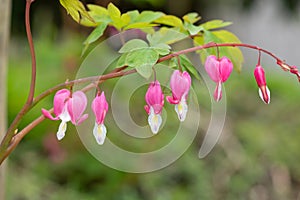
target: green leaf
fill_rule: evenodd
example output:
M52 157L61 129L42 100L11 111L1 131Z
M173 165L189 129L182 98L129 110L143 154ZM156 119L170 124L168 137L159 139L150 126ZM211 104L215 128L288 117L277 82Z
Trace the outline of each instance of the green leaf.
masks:
M131 21L135 21L136 19L139 15L139 11L138 10L134 10L132 11L128 11L127 13L130 17Z
M135 50L145 48L149 47L148 46L148 44L144 41L140 39L133 39L125 43L119 51L119 53L125 53Z
M127 58L128 53L125 53L121 55L118 60L116 66L116 68L128 65L126 61L126 56Z
M163 43L167 44L171 44L181 40L187 37L187 36L180 32L172 29L164 27L152 34L148 34L147 36L147 40L148 40L151 46L153 46L157 44Z
M129 52L126 58L126 63L127 63L129 67L131 67L135 68L140 75L146 78L149 78L151 75L152 71L152 67L156 64L159 57L158 53L154 50L148 47L149 48L145 48L136 50Z
M213 21L209 21L201 25L204 29L209 30L213 29L222 28L228 26L232 24L231 22L225 22L222 20L211 20Z
M112 3L109 3L108 8L107 6L108 13L111 18L113 21L117 21L120 20L121 14L120 10Z
M100 38L103 34L107 26L107 24L105 23L103 23L101 24L95 28L84 42L85 45L88 45L94 42Z
M122 28L123 24L124 24L122 19L121 18L121 13L119 9L112 3L109 3L108 8L107 6L108 13L112 21L111 25L112 25L118 29L120 30Z
M162 14L164 13L159 12L149 11L143 11L140 15L133 20L133 22L145 22L150 23L159 18L164 15Z
M133 29L145 29L151 27L157 26L157 24L151 24L147 22L140 22L136 23L130 24L125 27L124 26L124 30Z
M150 47L155 50L159 55L164 55L162 56L169 54L170 52L171 47L168 45L164 43L159 43L161 44L157 44L153 46Z
M183 15L183 20L186 22L193 24L201 19L201 17L197 14L199 13L192 12L194 13L189 13L184 16Z
M151 76L153 71L152 68L154 66L150 65L148 65L144 64L146 65L141 65L141 66L134 68L136 69L138 74L139 74L143 77L147 79L149 79Z
M87 11L82 3L78 0L60 0L61 5L65 8L68 14L70 14L73 19L78 23L80 23L81 19L84 18L88 19L90 22L94 22L93 18L89 15L88 11Z
M201 80L201 78L197 70L188 58L185 55L181 55L179 56L181 65L192 75L198 80Z
M176 27L182 27L183 25L182 20L179 18L175 16L171 15L165 15L155 20L154 23L157 23L166 25Z
M190 34L191 35L195 35L197 34L201 31L203 31L203 27L201 26L196 26L190 23L185 22L187 23L184 24L186 29Z

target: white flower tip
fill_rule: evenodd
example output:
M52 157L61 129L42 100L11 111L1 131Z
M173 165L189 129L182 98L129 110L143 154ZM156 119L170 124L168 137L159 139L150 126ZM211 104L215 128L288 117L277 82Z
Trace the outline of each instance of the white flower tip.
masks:
M153 112L151 112L148 118L148 122L150 126L151 130L153 134L157 134L159 130L160 126L162 123L162 119L160 115L159 114L155 114L154 111L152 110Z
M96 140L99 145L103 145L106 137L107 130L104 124L99 124L99 126L96 122L93 130L93 134Z
M266 85L266 98L264 98L264 95L261 89L259 87L259 95L262 100L265 104L270 104L270 91L268 87Z
M64 121L62 121L59 126L59 128L57 134L57 139L60 140L64 138L67 127L67 123Z
M183 122L186 118L187 113L188 111L188 107L186 101L180 101L178 105L177 103L175 106L175 110L177 114L180 121Z

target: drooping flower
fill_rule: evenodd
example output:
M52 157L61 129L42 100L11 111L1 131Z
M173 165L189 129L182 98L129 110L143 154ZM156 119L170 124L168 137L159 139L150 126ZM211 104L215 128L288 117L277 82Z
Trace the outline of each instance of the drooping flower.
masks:
M267 86L266 81L264 69L260 66L262 65L257 65L254 71L254 75L258 86L259 88L259 95L262 100L267 104L271 103L270 102L270 91Z
M87 104L87 99L85 95L82 91L77 91L72 94L72 96L70 91L66 89L62 89L62 90L57 91L54 97L54 101L53 105L54 109L54 113L55 117L52 116L48 110L42 109L42 112L45 117L52 120L61 120L61 122L58 129L57 136L58 140L61 140L65 135L65 134L67 127L67 122L71 121L73 125L78 125L82 123L88 116L88 114L83 114Z
M92 104L92 109L94 113L96 118L95 123L94 129L93 130L93 134L98 144L101 145L104 143L106 136L107 130L104 124L104 120L107 112L108 110L108 105L104 92L102 92L101 95L97 95L93 101Z
M216 101L220 101L222 97L222 83L224 83L229 77L233 69L233 65L231 61L226 57L225 56L220 59L213 55L211 55L207 57L205 64L205 68L208 74L213 81L217 84L216 88L214 92L214 98Z
M150 83L149 87L146 93L145 98L147 105L144 107L149 116L148 117L148 122L150 126L151 130L154 134L158 133L160 126L162 122L161 114L164 103L164 96L161 89L160 83L156 80L155 82Z
M166 98L168 102L172 104L176 104L175 106L175 110L177 114L180 121L184 121L188 110L188 106L186 102L187 96L189 92L191 84L191 78L188 72L180 72L179 70L175 70L171 76L170 85L172 92L172 98L171 96L167 96Z

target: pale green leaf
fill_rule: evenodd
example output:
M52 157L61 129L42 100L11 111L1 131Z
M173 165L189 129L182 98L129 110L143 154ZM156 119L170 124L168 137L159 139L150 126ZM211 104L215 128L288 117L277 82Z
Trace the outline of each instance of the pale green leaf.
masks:
M141 49L132 51L129 53L128 54L126 58L126 62L130 68L131 67L132 67L136 69L139 74L146 78L150 78L148 77L151 75L152 67L156 64L159 57L158 53L154 50L148 47L148 48ZM148 73L151 72L150 74Z
M135 21L136 19L139 15L139 11L138 10L134 10L132 11L128 11L127 13L130 17L131 21Z
M89 15L88 11L87 11L82 3L78 0L60 0L61 5L65 8L68 14L70 14L73 19L78 23L80 23L81 19L84 18L85 18L91 21L92 22L94 22L93 18Z
M153 46L157 44L163 43L167 44L171 44L181 40L187 37L187 36L180 32L172 29L164 27L152 34L148 34L147 36L147 40L148 40L151 46Z
M196 79L201 80L201 78L197 70L188 58L185 55L181 55L179 56L181 65L189 72L189 74L193 75Z
M232 24L231 22L225 22L222 20L211 20L213 21L209 21L201 25L204 29L209 30L213 29L222 28L228 26Z
M192 12L194 13L189 13L184 16L183 15L183 20L186 22L193 24L201 19L201 17L197 14L199 13Z
M148 47L148 44L144 41L140 39L133 39L125 43L119 51L119 53L126 53L134 50L146 48Z
M159 43L161 44L157 44L153 46L150 47L155 50L158 54L163 56L169 54L170 52L171 47L168 45L164 43Z
M154 23L157 23L166 25L176 27L182 27L183 25L182 20L179 18L175 16L171 15L165 15L155 20Z
M153 71L152 67L153 67L152 65L148 65L144 64L145 65L142 65L138 67L134 68L136 69L138 74L139 74L143 77L147 79L149 79L151 76Z
M92 43L99 39L103 34L107 26L107 24L103 23L101 24L95 28L84 42L85 45L91 44Z
M203 27L201 26L197 26L187 22L184 24L186 29L190 34L191 35L195 35L197 34L201 31L203 31Z
M127 58L128 53L123 53L125 54L122 54L119 58L117 62L116 67L120 67L127 66L128 65L126 61L126 56Z
M124 26L124 30L133 29L145 29L151 27L157 26L157 24L152 24L145 22L140 22L136 23L130 24L125 27Z
M150 23L159 18L164 15L162 14L164 13L159 12L149 11L142 11L144 12L140 12L142 13L132 21L136 23L139 22L145 22Z
M107 8L108 13L111 18L113 21L117 21L119 20L121 16L121 12L120 11L113 3L109 3L108 7Z

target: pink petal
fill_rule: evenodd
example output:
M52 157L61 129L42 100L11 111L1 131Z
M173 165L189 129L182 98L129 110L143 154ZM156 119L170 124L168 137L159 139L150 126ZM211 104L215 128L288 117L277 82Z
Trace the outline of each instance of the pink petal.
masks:
M146 102L149 107L153 107L156 114L160 113L164 104L164 96L161 89L160 83L156 80L155 82L150 83L149 87L146 93L145 98Z
M150 112L150 107L147 105L145 105L144 108L148 115Z
M96 117L96 123L99 124L103 124L104 122L105 117L108 110L108 104L106 100L106 98L104 92L102 92L100 96L96 96L92 103L92 109Z
M42 113L44 116L45 117L51 120L57 120L60 118L56 117L54 118L48 110L44 109L42 109Z
M266 86L266 82L264 69L259 65L257 65L254 71L254 74L258 87L265 86Z
M171 78L170 85L172 92L174 101L175 100L181 101L182 97L187 95L189 91L191 84L191 79L190 75L186 72L181 73L179 70L175 70L172 75Z
M220 64L219 68L220 72L220 75L222 82L225 82L229 77L233 69L233 65L231 61L226 57L225 56L220 59Z
M172 98L174 97L168 96L167 95L166 100L171 104L178 104L180 101L177 99Z
M82 122L88 118L88 114L84 114L78 121L76 125L80 125Z
M207 57L205 64L205 69L208 74L213 81L215 82L219 82L220 78L220 73L219 66L220 68L220 63L216 57L217 56L211 55Z
M85 94L81 91L77 91L73 93L72 96L67 103L67 109L71 119L71 122L75 125L77 125L78 121L81 117L83 113L86 108L87 104L87 99Z
M57 91L54 97L54 104L53 102L54 108L54 113L56 117L60 115L63 111L65 104L67 100L70 96L70 91L66 89L62 89L62 90Z

